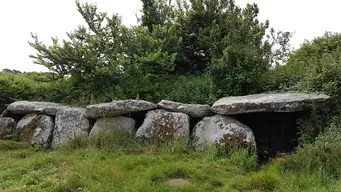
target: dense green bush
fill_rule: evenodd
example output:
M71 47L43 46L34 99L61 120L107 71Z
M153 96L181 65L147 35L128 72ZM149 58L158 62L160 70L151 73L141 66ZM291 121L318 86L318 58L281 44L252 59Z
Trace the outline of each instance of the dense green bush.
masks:
M324 36L316 38L310 42L306 42L290 56L290 61L287 65L279 66L269 72L269 80L270 82L269 89L276 90L287 90L311 92L323 92L333 97L338 105L340 105L341 81L341 34L335 33L336 34L326 33Z
M49 87L49 83L36 81L30 78L28 75L19 73L18 74L14 74L10 73L0 72L0 111L4 110L5 106L5 104L8 104L17 100L48 100L47 96L46 98L46 93Z
M106 86L97 87L92 84L83 82L80 84L78 80L73 77L55 80L41 81L42 78L45 79L42 73L39 81L32 77L31 74L23 73L14 74L8 73L0 73L0 110L4 110L4 105L19 100L44 101L48 101L73 105L77 105L81 106L103 102L109 102L115 99L142 99L154 102L158 102L163 99L167 99L180 102L191 103L213 103L215 99L213 92L214 87L210 75L190 76L174 76L176 75L160 76L150 75L140 79L134 78L123 78L118 83L106 81Z

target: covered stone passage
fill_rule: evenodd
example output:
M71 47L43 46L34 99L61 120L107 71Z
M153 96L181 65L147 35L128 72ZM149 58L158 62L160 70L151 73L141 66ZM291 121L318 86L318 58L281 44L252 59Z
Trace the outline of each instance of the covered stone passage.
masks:
M44 116L49 120L38 123L33 123L32 129L37 136L40 144L50 146L52 136L52 146L55 147L64 144L75 136L96 134L97 128L119 128L123 131L134 132L137 137L153 138L157 137L163 141L167 141L185 137L193 140L202 139L203 143L210 141L216 144L227 146L238 144L254 147L256 146L261 159L274 155L278 152L291 152L298 144L298 131L297 120L301 118L309 125L309 112L313 109L320 111L328 111L331 105L329 96L323 94L277 93L275 94L262 94L221 98L211 106L199 104L187 104L164 100L157 104L141 100L116 100L111 102L87 106L86 108L74 108L54 103L27 101L18 101L10 104L5 112L0 115L0 137L9 138L15 129L15 125L21 121L25 115Z
M299 130L297 125L297 121L302 117L303 117L305 113L299 112L287 113L266 112L262 113L248 113L244 114L232 115L231 116L237 119L244 124L251 128L254 133L260 158L266 158L274 155L278 152L290 152L294 150L298 146Z
M260 159L266 159L269 157L273 156L277 153L293 151L298 145L299 132L298 125L298 119L309 121L310 110L315 109L321 111L328 111L330 106L329 97L322 94L281 93L277 93L275 94L262 94L234 97L226 97L219 100L213 104L212 111L219 114L231 116L251 128L255 136L258 151Z

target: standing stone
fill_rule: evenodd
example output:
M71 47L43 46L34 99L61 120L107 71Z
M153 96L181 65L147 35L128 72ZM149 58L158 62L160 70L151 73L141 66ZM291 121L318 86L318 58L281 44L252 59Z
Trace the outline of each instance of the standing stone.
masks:
M86 107L86 113L89 118L95 118L110 117L115 116L132 113L133 112L147 111L150 110L155 109L158 107L156 105L150 102L142 100L115 100L110 103L105 103L93 105L90 105Z
M55 148L61 145L66 144L69 140L73 139L78 136L86 136L88 135L89 125L89 120L87 119L85 114L86 110L82 108L66 108L57 112L55 121L55 125L53 133L52 147Z
M15 121L13 118L5 117L1 118L0 119L0 138L5 136L11 133L15 127L16 122Z
M11 103L6 109L15 114L24 114L41 113L53 116L55 116L58 110L65 108L66 106L61 105L56 103L47 102L27 101L16 101L18 102Z
M256 147L256 143L254 135L251 129L245 125L233 118L226 116L218 115L213 116L205 118L196 125L195 126L193 131L195 144L200 148L201 145L207 143L213 143L217 145L217 146L229 148L230 147L249 147L254 148Z
M18 122L16 129L20 132L20 136L22 140L30 144L36 144L44 146L48 146L51 140L53 128L54 126L53 118L49 116L45 115L29 114L25 116Z
M158 107L165 110L173 112L179 112L184 113L188 115L193 118L203 118L207 116L210 116L212 113L209 105L193 104L187 104L176 102L165 100L163 100L157 104Z
M165 142L170 141L174 139L178 139L183 138L189 136L190 120L188 115L182 113L168 112L164 110L155 110L153 111L149 111L146 115L146 117L141 127L137 130L136 135L138 137L154 139L158 141Z
M133 132L135 127L135 120L131 118L122 116L116 116L118 117L106 118L101 118L97 120L90 132L90 136L92 136L96 135L101 131L110 131L112 130L122 132Z
M215 102L212 107L211 110L217 114L226 115L247 113L260 112L291 112L311 110L313 108L326 111L330 108L329 96L322 94L314 94L292 93L276 93L274 94L261 94L241 96L227 97L222 98Z

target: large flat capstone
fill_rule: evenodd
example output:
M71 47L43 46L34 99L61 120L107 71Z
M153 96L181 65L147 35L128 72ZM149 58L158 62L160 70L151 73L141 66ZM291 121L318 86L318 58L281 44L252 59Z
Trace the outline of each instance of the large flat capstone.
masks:
M330 98L329 96L322 94L315 94L293 93L276 93L272 94L257 94L253 95L241 96L225 97L220 99L214 103L211 109L214 112L218 114L227 115L258 112L293 112L310 110L313 108L320 110L328 110L330 106L329 100Z
M165 110L173 112L179 112L184 113L194 118L203 118L207 116L210 116L212 113L209 105L195 104L187 104L171 101L165 100L163 100L157 104L158 107Z
M90 105L86 107L86 113L87 117L91 118L95 118L110 117L115 116L132 113L133 112L147 111L150 110L155 109L158 107L156 105L150 102L142 100L114 100L113 102L107 103L98 104L94 105Z
M25 114L40 113L55 116L58 110L62 109L67 107L60 104L48 102L27 101L16 101L18 102L11 103L7 108L7 110L15 114Z

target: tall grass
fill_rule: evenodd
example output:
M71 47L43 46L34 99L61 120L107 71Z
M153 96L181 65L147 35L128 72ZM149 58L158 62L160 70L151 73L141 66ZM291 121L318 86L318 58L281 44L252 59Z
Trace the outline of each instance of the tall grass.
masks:
M341 155L341 129L339 124L332 123L325 131L317 137L314 143L310 144L306 144L298 149L296 153L290 156L288 163L286 165L287 170L298 171L309 174L316 174L324 178L341 178L341 163L340 159Z

